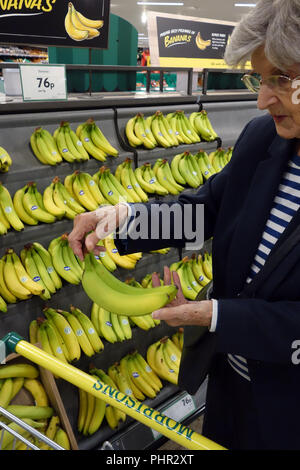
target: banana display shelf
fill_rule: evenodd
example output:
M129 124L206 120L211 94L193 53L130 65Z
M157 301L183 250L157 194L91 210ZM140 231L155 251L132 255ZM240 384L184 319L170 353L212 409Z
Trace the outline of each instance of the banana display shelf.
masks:
M28 161L18 160L12 152L13 165L10 169L2 178L3 184L13 193L34 176L42 191L57 173L62 177L79 168L90 173L99 169L99 162L92 159L80 164L63 162L59 169L40 165L32 154L32 166L28 166ZM96 367L105 369L133 349L137 349L144 356L147 346L165 336L170 335L176 330L165 324L160 324L147 332L134 327L132 340L115 344L105 343L104 351L92 359ZM19 253L26 243L38 241L47 247L52 238L71 231L73 223L69 220L59 220L52 224L41 223L36 226L26 226L22 232L10 231L4 236L0 237L0 244L2 251L9 247L13 247ZM42 311L44 303L37 295L28 300L9 305L7 314L1 314L0 323L0 338L8 332L17 330L25 340L28 336L28 328L31 320L35 319ZM173 156L181 151L195 148L194 144L170 148L156 148L152 150L136 150L131 147L120 145L120 139L117 143L112 138L111 142L120 149L119 157L109 159L107 165L113 170L128 156L134 156L136 165L144 158L154 161L158 154ZM88 314L91 308L91 301L87 297L82 289L70 284L65 284L49 301L48 306L68 310L71 304L81 309ZM168 255L155 255L145 254L137 264L135 270L131 272L138 280L150 272L162 271L163 266L179 260L181 253L173 248ZM78 394L74 384L58 379L57 385L73 429L77 430ZM98 443L114 436L115 432L107 427L100 428L95 435L85 439L77 434L79 445L86 449L94 448ZM146 400L145 405L161 406L168 398L176 396L178 388L171 384L167 384L154 400ZM82 371L88 371L90 359L83 356L75 365ZM133 415L128 418L118 430L120 432L136 420L138 415ZM22 137L28 139L30 133L23 123L23 115L20 130ZM119 268L114 274L123 280L128 276L128 271ZM207 144L203 143L206 147L219 145L220 141L216 140ZM86 113L80 119L76 117L77 124L90 116ZM72 122L71 115L66 113L61 117ZM154 198L150 197L150 201L162 199L157 194ZM50 128L55 129L58 125L52 121ZM183 192L195 192L193 188L188 188ZM32 117L33 121L40 118Z

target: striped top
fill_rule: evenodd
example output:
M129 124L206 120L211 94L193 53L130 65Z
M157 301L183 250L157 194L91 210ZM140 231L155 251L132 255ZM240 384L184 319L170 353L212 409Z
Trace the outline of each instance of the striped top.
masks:
M260 270L263 266L271 250L293 217L300 207L300 156L295 155L288 163L288 167L282 178L275 198L271 210L270 214L263 233L262 238L255 257L251 267L249 275L246 281L248 284ZM249 370L248 372L247 361L243 356L228 354L228 360L233 369L246 379L250 381Z

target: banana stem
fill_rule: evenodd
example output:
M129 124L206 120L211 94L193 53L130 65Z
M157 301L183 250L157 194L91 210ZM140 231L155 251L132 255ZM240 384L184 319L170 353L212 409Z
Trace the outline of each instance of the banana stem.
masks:
M69 364L63 363L58 359L35 346L22 339L15 333L9 333L3 340L5 344L19 354L67 381L122 411L136 420L157 431L169 439L188 449L195 450L225 450L223 447L202 436L185 426L177 422L155 410L137 401L117 390L109 386L92 376Z

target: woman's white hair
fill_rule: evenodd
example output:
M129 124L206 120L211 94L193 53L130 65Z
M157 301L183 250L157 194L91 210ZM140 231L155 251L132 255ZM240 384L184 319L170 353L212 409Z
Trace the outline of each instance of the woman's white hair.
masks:
M291 64L300 63L300 0L259 0L253 10L243 18L234 29L229 43L226 49L224 57L226 63L232 67L243 66L250 59L253 52L260 46L264 46L264 51L267 58L272 64L282 70L286 70Z

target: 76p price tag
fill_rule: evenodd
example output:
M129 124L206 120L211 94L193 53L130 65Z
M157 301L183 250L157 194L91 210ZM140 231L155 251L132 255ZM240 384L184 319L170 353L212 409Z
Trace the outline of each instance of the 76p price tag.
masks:
M66 77L65 65L31 64L22 64L20 67L20 73L23 97L23 101L40 101L67 100Z

